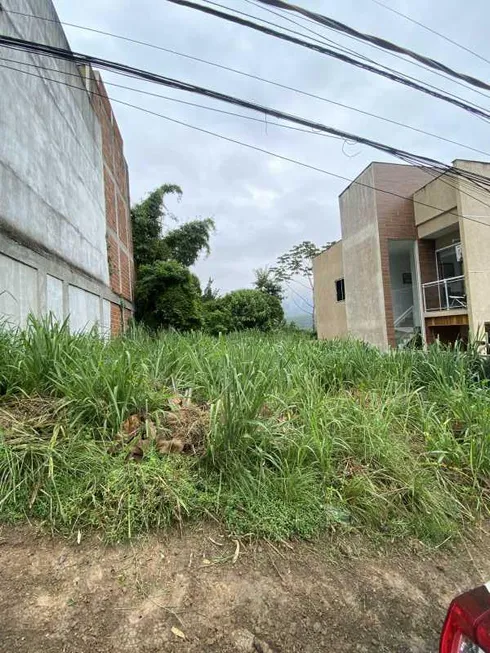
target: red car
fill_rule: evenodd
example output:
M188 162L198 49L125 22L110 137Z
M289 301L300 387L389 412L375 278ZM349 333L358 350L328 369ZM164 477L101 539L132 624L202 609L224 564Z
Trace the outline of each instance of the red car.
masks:
M490 653L490 583L465 593L454 599L450 605L441 636L440 647L440 653Z

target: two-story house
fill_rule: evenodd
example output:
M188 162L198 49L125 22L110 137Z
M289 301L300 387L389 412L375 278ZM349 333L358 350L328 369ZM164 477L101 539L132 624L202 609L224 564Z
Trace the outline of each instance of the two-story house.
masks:
M490 190L449 174L437 175L430 171L407 165L372 163L340 195L340 207L342 240L314 260L314 293L318 338L344 337L350 335L385 349L402 345L419 335L425 342L467 340L469 333L487 335L490 330ZM490 178L490 163L456 160L453 166Z

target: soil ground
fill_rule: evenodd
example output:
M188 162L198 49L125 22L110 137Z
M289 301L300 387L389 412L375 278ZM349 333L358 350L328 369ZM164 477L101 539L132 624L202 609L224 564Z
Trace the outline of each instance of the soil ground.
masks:
M131 545L105 546L96 536L74 542L41 534L32 527L1 526L0 533L0 649L2 653L116 653L206 652L215 653L346 652L435 653L446 608L453 596L490 578L487 531L479 531L469 544L462 544L454 550L428 551L422 546L386 551L363 548L360 539L326 539L312 543L277 544L236 542L212 526L186 528L184 532L148 537Z

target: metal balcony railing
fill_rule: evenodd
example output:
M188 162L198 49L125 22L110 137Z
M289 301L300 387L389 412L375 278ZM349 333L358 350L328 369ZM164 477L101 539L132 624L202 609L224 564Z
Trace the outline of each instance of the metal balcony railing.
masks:
M424 307L424 312L463 309L467 309L467 301L464 276L459 276L422 284Z

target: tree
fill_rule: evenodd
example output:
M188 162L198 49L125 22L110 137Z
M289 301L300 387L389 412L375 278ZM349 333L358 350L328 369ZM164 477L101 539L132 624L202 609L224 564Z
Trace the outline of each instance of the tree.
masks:
M320 248L310 241L303 241L278 258L276 266L271 269L277 279L287 285L292 294L291 299L299 309L306 313L310 312L302 307L301 302L311 309L310 313L313 326L315 323L315 311L313 303L304 298L304 294L295 289L291 284L292 281L304 287L309 291L310 297L313 290L313 259L324 251L329 249L336 241L330 242ZM307 284L304 284L295 278L300 277L306 280ZM301 303L295 298L293 296L297 297Z
M284 296L283 286L277 275L274 271L267 268L260 268L253 271L255 275L254 287L258 290L272 296L276 297L280 300L282 300Z
M203 292L202 297L202 302L210 302L219 298L219 290L214 288L213 287L214 280L211 278L209 278L206 286Z
M201 252L210 253L209 238L215 227L214 222L210 217L206 219L190 221L177 228L167 233L163 241L169 253L169 258L176 260L186 266L190 266L194 264L198 258Z
M231 292L221 298L215 300L214 305L209 307L205 323L214 326L215 333L217 324L222 324L222 331L239 331L249 329L257 329L263 331L268 331L278 327L283 323L284 317L281 301L276 297L255 289L244 289Z
M136 310L136 318L154 329L171 327L181 330L187 330L200 327L202 323L201 306L201 292L198 279L187 268L196 262L201 252L209 252L209 240L215 224L211 219L190 221L164 233L164 218L177 219L166 210L164 200L167 194L175 194L180 198L182 194L181 188L173 184L166 184L153 191L146 199L133 207L131 212L134 246L134 255L137 272L137 279L135 296Z
M166 195L175 194L180 199L182 195L182 189L176 184L165 184L155 190L144 200L132 207L131 212L131 217L133 237L133 246L134 258L136 266L150 264L157 260L167 260L169 253L161 240L163 220L167 214L164 199Z
M321 253L331 247L336 242L334 241L326 244L324 247L320 248L310 241L305 241L293 247L287 252L278 258L275 267L271 269L275 274L277 279L284 282L289 282L295 277L299 276L305 278L308 282L311 289L313 289L313 259Z
M142 266L139 270L136 292L136 318L154 329L171 327L178 330L185 331L200 328L202 324L201 293L199 281L187 268L177 261L157 261L152 264Z

